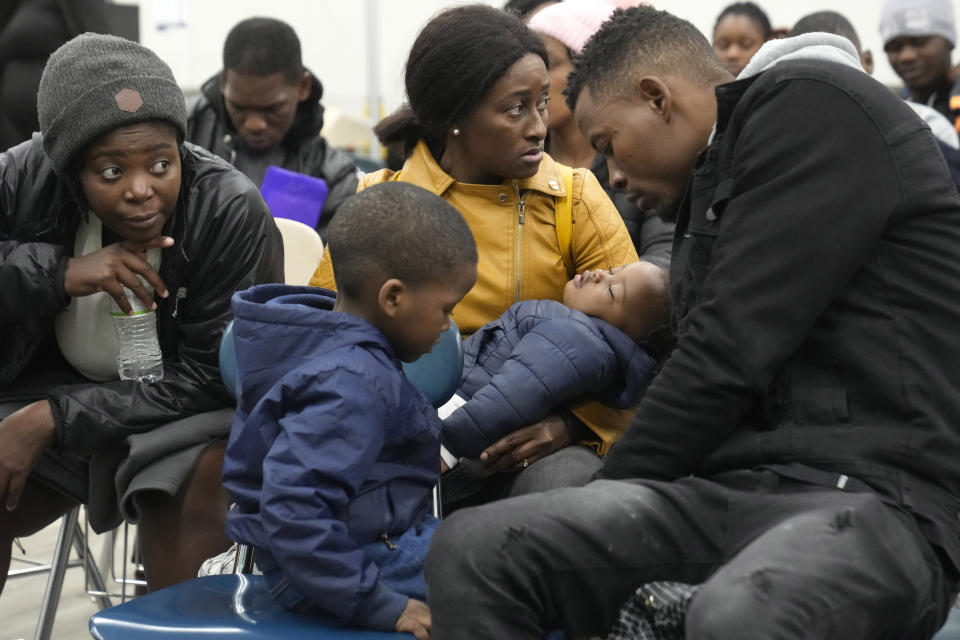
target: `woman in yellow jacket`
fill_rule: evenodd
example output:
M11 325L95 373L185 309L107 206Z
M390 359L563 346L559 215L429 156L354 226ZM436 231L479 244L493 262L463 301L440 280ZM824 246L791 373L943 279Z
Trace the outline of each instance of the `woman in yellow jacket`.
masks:
M418 185L447 200L463 214L475 237L479 253L479 273L476 285L454 310L453 319L466 336L500 315L514 302L530 299L560 299L568 278L587 269L610 269L639 259L620 215L590 171L561 166L544 153L549 89L547 54L539 37L512 15L488 6L472 5L446 10L427 24L414 43L407 62L405 79L409 104L381 122L375 130L383 145L402 144L407 158L400 172L385 170L364 176L360 189L385 181L402 181ZM485 451L487 468L499 471L515 469L521 472L512 485L512 494L585 483L600 464L599 456L620 436L631 415L596 403L584 402L566 411L517 431ZM326 252L310 284L334 288L333 269ZM580 442L591 446L568 446Z

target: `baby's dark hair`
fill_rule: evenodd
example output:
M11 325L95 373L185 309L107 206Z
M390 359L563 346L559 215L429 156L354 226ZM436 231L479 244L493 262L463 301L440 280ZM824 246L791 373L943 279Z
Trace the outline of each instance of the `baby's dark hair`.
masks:
M223 69L239 73L263 76L279 72L292 84L299 80L304 70L302 62L300 41L292 27L288 24L277 19L262 17L253 17L237 23L228 33L223 50Z
M676 74L702 86L711 86L730 79L729 73L723 68L712 47L700 31L690 23L664 11L660 11L648 6L638 6L624 10L619 8L588 41L580 55L573 60L574 68L569 77L565 93L567 105L574 110L581 91L588 86L594 95L625 91L633 86L633 80L647 74Z
M858 52L861 52L861 42L855 29L848 19L838 12L826 10L809 14L798 20L791 31L792 36L800 35L813 32L826 32L844 37L851 41Z
M420 187L400 182L387 182L366 189L344 201L328 228L327 241L338 291L349 298L358 299L365 284L395 278L412 287L446 280L459 269L478 261L476 245L471 231L459 212L441 198Z
M405 153L409 153L420 139L424 139L435 154L441 153L447 132L468 118L491 88L513 64L530 52L538 56L548 65L548 57L541 39L515 16L487 5L466 5L445 10L432 19L422 30L413 44L406 64L405 85L408 103L379 123L374 130L384 147L402 141Z
M764 40L768 40L772 37L773 31L771 23L766 13L757 4L749 2L738 2L730 4L722 10L717 19L714 26L714 32L723 19L732 15L741 15L746 17L754 23L760 30Z

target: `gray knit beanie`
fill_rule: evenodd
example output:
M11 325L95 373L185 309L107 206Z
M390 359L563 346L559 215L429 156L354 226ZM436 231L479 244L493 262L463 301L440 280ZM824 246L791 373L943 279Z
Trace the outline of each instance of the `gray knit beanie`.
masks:
M90 33L84 33L67 42L50 55L41 78L37 96L38 114L44 149L57 171L62 174L68 172L74 156L103 134L118 127L154 120L166 121L176 126L181 141L185 135L187 118L184 96L170 68L153 51L134 42L114 36Z
M895 38L903 36L941 36L953 46L956 42L956 32L953 0L886 0L881 8L879 30L884 45Z

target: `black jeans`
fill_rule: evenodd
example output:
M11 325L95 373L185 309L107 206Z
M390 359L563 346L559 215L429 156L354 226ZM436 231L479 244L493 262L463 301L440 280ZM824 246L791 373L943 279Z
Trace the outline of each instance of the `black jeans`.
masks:
M832 490L782 477L770 471L741 471L706 479L690 477L673 482L637 481L596 481L583 487L514 498L454 513L436 532L425 564L434 639L538 639L544 630L561 625L572 636L601 635L608 630L625 600L642 584L665 579L704 584L687 613L686 638L778 639L782 638L905 639L930 637L945 620L956 586L945 578L939 561L909 515L885 504L874 494Z

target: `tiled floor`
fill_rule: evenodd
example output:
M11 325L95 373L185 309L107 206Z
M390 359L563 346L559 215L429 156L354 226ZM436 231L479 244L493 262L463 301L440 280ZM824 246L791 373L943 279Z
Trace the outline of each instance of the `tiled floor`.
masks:
M47 573L9 579L0 600L0 640L28 640L33 638L47 579ZM84 583L84 569L78 566L67 570L51 637L56 640L88 640L90 636L87 625L89 617L99 609L92 597L86 594ZM28 558L48 564L52 558L60 526L59 520L33 536L21 540ZM104 538L89 531L90 545L96 561L100 563ZM119 528L114 553L116 564L122 561L123 528ZM15 547L11 570L28 566L15 560L21 552ZM134 528L129 531L131 546ZM83 526L84 516L81 511L80 521ZM118 597L113 599L114 604L121 602ZM112 588L119 593L119 584ZM134 568L128 564L128 573ZM118 576L122 569L117 565ZM72 554L71 559L77 558L76 554Z

